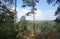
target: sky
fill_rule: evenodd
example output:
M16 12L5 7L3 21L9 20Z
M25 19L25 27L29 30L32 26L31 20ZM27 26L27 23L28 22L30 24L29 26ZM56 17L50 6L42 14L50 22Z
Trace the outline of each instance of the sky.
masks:
M35 20L55 20L56 18L56 16L54 16L55 12L57 8L57 6L53 6L51 3L50 5L45 1L47 0L39 0L39 2L36 6L37 10L34 12L36 12L35 16ZM25 15L26 13L30 11L30 7L22 8L21 6L23 5L22 0L17 0L17 20L20 20L21 16ZM33 20L32 13L30 16L26 16L26 20Z

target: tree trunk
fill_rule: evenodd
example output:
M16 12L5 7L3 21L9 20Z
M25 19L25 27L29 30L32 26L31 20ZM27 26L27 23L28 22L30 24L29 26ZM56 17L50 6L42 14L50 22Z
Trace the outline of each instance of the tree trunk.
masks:
M15 7L14 12L14 28L16 31L16 1L18 0L14 0L14 9Z
M36 31L35 26L35 14L33 14L33 23L34 21L33 25L34 31L34 36L35 34L35 29Z
M34 24L33 22L34 34L34 38L36 34L35 33L36 28L35 25L35 16L34 7L35 9L34 2L36 0L32 0L32 8L33 20Z

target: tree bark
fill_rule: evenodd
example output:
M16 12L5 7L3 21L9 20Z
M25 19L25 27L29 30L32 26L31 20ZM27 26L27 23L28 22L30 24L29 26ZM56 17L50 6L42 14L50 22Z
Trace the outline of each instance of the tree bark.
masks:
M14 28L16 31L16 4L17 2L16 1L18 0L14 0L14 9L15 7L14 12Z
M36 31L35 22L35 16L34 7L35 9L34 2L36 0L32 0L32 8L33 20L34 24L33 22L34 34L34 39L35 37L36 33L35 29Z

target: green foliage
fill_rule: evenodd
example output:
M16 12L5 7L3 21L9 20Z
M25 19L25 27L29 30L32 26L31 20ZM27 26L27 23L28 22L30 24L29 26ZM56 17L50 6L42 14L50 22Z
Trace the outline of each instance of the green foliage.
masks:
M60 0L47 0L47 3L50 4L55 4L53 5L58 4L59 5L60 4Z
M38 4L39 0L34 0L34 2L31 0L22 0L23 2L23 3L22 7L26 7L27 6L31 7L36 5L37 2Z
M26 13L26 15L28 16L32 13L30 12Z
M25 16L22 16L19 23L18 28L18 33L17 37L20 39L23 39L25 37L23 36L27 36L28 31L27 22L25 19Z
M23 2L22 8L23 7L27 7L25 6L32 7L31 11L26 14L28 16L30 15L28 14L32 14L30 13L35 14L34 10L37 10L35 7L38 2L39 4L39 0L22 0Z
M54 38L53 35L54 34L54 36L56 36L57 38L59 38L59 35L56 35L56 34L60 34L60 23L59 22L58 23L53 21L37 21L35 22L35 27L37 28L35 29L37 31L39 30L40 32L36 32L36 38L39 39L41 38L41 39L51 39ZM24 36L29 36L30 33L34 30L31 30L34 27L32 26L34 22L33 21L27 21L25 20L25 21L21 21L19 22L19 29L18 30L19 33L18 34L17 36L19 37L20 39L24 39ZM29 31L28 28L29 28ZM31 31L30 30L31 30ZM28 34L27 34L28 33Z
M40 22L36 22L35 24L37 28L37 29L35 30L40 29L40 33L38 35L37 33L37 38L40 39L38 38L45 39L43 38L48 39L53 39L54 38L53 35L53 33L55 37L56 36L58 38L60 38L59 36L60 32L59 29L60 31L60 22L56 23L58 22L50 21L38 21Z
M57 18L55 19L55 21L60 22L60 0L47 0L47 2L48 4L54 4L55 7L56 4L58 4L57 10L56 9L55 16L57 16ZM58 16L57 15L58 15Z
M55 17L56 15L57 17L55 21L58 22L60 22L60 7L58 7L55 13Z
M10 8L5 5L1 5L3 6L0 6L0 12L1 10L0 15L0 29L1 27L0 32L1 30L0 35L0 39L16 39L16 33L14 29L14 24L13 26L14 22L13 19L14 21L13 15L14 17L12 10L11 12Z
M12 39L16 39L16 34L13 26L13 22L5 22L5 23L2 28L0 35L0 39L10 39L8 38Z
M13 4L14 2L13 1L15 0L0 0L0 4L4 4L4 5L9 6ZM3 2L4 2L5 3L3 3Z
M14 16L12 11L10 11L10 9L3 5L3 11L4 9L3 14L1 11L0 18L0 25L3 26L4 22L11 21L9 22L13 21L13 16Z
M60 8L58 7L55 13L55 16L59 14L60 10Z

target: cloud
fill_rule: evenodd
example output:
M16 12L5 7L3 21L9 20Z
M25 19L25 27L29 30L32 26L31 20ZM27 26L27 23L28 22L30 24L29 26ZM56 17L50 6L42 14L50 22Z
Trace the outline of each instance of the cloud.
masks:
M42 16L42 11L39 10L39 8L36 12L35 10L36 15L35 13L35 20L41 20ZM29 20L33 20L33 14L32 14L25 19Z
M54 16L54 11L50 10L41 11L39 8L36 12L35 10L36 13L35 16L35 20L52 20L56 19L56 16ZM17 11L17 19L20 20L21 16L25 15L26 13L30 11L31 10L20 8L18 8ZM30 16L26 16L26 20L33 20L33 15L31 13Z
M46 17L43 17L47 20L55 20L56 18L57 17L53 15L55 15L55 11L53 10L46 10L45 13L47 14L43 15Z
M46 10L47 13L55 12L51 10Z
M35 17L36 15L35 19L38 20L43 20L43 15L42 14L43 12L42 11L38 9L39 10L35 11L36 13Z
M17 9L17 14L18 20L24 15L28 12L30 11L26 9Z
M22 16L26 14L26 13L30 11L31 10L25 9L17 9L17 16L19 21L21 17ZM36 12L35 17L36 20L38 20L42 19L42 15L40 14L43 12L38 9L38 10L34 12ZM26 20L33 20L33 15L31 14L30 16L26 16Z

